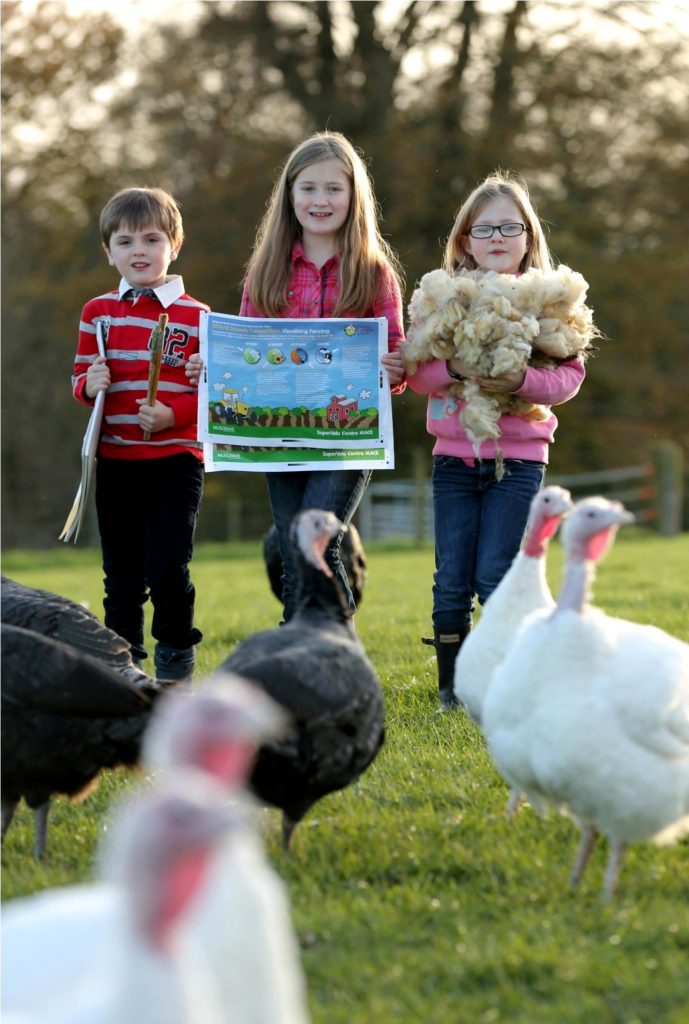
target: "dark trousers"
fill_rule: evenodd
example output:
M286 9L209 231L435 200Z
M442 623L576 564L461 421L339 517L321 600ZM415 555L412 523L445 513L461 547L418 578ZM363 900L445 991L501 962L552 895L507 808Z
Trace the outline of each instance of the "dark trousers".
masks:
M96 504L103 559L105 594L104 600L105 624L131 643L134 657L145 657L144 638L144 605L150 596L153 606L152 635L161 643L180 649L191 647L201 639L201 633L193 625L195 593L189 574L194 535L203 489L203 465L189 452L157 459L129 461L98 458L96 469Z
M283 565L282 585L284 610L283 619L288 622L296 610L298 586L298 576L290 545L290 529L293 519L299 512L311 509L322 509L332 512L347 525L357 508L371 477L371 470L338 470L267 474L268 495L276 528ZM340 555L341 533L330 542L325 553L326 562L340 581L351 608L355 610L356 606Z

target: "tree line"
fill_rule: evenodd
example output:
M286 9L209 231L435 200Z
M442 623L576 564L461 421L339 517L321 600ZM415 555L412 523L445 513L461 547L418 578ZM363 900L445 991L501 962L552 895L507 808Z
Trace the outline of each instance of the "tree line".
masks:
M678 6L602 0L565 5L534 0L385 3L198 2L194 19L147 24L138 35L108 13L72 14L66 4L53 2L2 4L3 524L4 546L42 546L54 543L75 491L86 411L72 400L69 383L80 310L86 299L113 285L112 272L100 250L97 215L112 191L133 184L166 186L181 202L187 238L178 266L188 290L220 312L238 313L244 267L276 173L290 148L313 130L342 130L366 156L380 204L384 230L406 272L406 301L423 273L438 266L456 209L475 183L496 167L517 169L528 181L555 257L584 274L602 339L579 397L559 410L560 425L551 456L555 473L623 465L639 460L650 441L669 436L689 453L686 269L681 260L689 215L689 88L687 31ZM220 473L208 477L200 534L219 535L228 498L242 494L247 534L269 521L261 474ZM409 476L419 448L430 458L423 398L408 393L394 399L397 476Z

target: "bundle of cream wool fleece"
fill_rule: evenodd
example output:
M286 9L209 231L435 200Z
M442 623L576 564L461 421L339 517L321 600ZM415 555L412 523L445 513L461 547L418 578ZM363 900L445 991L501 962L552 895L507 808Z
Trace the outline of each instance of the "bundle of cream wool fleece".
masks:
M600 334L593 322L592 311L585 303L588 285L584 277L563 264L554 270L531 269L519 276L480 271L461 271L455 275L439 269L424 275L409 304L410 324L402 351L407 371L412 374L420 363L433 359L459 358L476 377L495 377L531 366L553 368L561 361L577 356L583 360L590 354L593 339ZM473 380L452 383L448 390L464 401L458 415L477 457L482 441L500 438L499 420L504 411L530 419L543 419L547 414L545 407L525 402L514 395L485 393ZM502 455L496 443L497 474L502 477Z

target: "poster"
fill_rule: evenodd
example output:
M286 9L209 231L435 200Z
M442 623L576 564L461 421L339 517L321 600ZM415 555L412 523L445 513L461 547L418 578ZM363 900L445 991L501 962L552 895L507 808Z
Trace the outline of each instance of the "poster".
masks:
M230 446L226 462L238 461L231 453L238 447L344 450L340 461L352 461L352 450L381 451L375 461L384 464L393 451L391 399L387 375L381 366L381 355L387 351L387 322L385 318L257 319L204 311L201 315L200 352L206 368L199 386L199 439L206 443ZM333 460L334 456L300 455L301 460L314 463ZM280 456L275 460L292 461L292 457ZM250 460L255 465L258 452Z
M289 472L348 469L394 469L394 453L392 449L375 448L371 449L320 449L300 447L296 448L267 448L203 443L205 472L229 471L268 472L272 471Z

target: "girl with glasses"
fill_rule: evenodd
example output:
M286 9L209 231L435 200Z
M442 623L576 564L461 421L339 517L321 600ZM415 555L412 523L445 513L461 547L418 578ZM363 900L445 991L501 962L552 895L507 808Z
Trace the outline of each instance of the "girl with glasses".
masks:
M428 395L427 430L436 439L433 451L433 490L435 541L435 569L433 591L433 639L423 641L435 646L441 707L444 711L458 705L454 692L454 664L460 648L471 629L476 595L482 606L499 584L519 550L533 496L542 487L548 455L558 421L550 408L575 397L586 374L582 358L563 359L551 369L533 367L489 377L479 377L459 358L444 359L431 358L406 376L412 390ZM524 181L508 173L496 172L484 180L467 198L458 213L446 245L443 265L448 274L459 275L467 271L491 271L503 275L520 275L532 268L552 272L553 264L543 231ZM462 400L451 392L454 381L473 380L489 395L512 395L543 407L543 418L528 418L509 409L498 420L499 440L482 441L478 454L461 421ZM504 459L504 473L496 473L496 455Z

